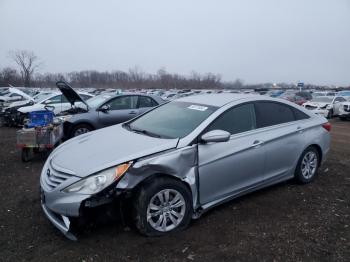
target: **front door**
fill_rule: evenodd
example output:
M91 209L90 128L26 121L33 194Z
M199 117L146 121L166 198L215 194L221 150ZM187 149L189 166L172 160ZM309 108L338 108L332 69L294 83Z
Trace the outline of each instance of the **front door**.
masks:
M219 200L238 193L263 182L264 178L265 149L263 142L263 134L256 130L256 123L254 105L250 103L234 107L225 112L215 120L206 131L216 130L217 129L227 131L231 133L231 137L229 141L225 142L204 144L200 143L198 147L199 182L200 202L203 205L210 202Z
M102 126L108 126L124 122L138 115L137 102L137 96L133 95L128 95L124 96L119 96L110 100L104 104L106 106L110 109L104 112L99 110L99 120Z

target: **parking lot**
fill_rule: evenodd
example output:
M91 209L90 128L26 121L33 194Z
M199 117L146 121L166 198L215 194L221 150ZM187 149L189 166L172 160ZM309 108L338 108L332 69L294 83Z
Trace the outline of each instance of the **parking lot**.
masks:
M1 199L0 210L0 261L162 261L233 261L349 261L350 257L350 136L350 122L346 121L333 120L331 152L326 162L321 168L319 176L314 183L302 186L298 185L291 181L268 188L230 202L207 213L198 220L192 222L187 230L158 238L147 238L138 234L135 229L112 223L96 225L83 232L77 242L70 241L51 225L41 210L39 195L39 175L44 162L44 157L38 157L28 163L21 162L19 152L15 149L16 129L4 127L0 128L0 195Z

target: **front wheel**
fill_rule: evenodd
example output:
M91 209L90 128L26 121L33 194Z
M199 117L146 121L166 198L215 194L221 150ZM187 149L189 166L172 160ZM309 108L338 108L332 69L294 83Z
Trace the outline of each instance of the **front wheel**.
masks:
M192 206L192 197L189 189L181 182L174 179L161 177L154 180L141 188L135 200L134 205L136 226L140 233L149 236L159 236L171 232L180 230L186 227L189 223L191 219L193 211Z
M299 160L295 173L295 178L299 183L304 184L312 182L317 174L318 169L320 164L320 157L318 152L316 148L312 146L310 146L304 151Z
M73 128L71 132L71 137L75 137L80 135L83 134L87 133L93 130L93 129L90 125L86 124L79 124L74 127Z

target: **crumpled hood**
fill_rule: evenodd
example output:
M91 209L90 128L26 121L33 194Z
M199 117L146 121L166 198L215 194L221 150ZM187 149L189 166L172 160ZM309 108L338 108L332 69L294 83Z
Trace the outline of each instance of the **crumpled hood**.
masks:
M319 102L310 102L312 101L305 103L303 104L306 105L317 107L323 107L327 105L329 105L332 103L330 102L331 103Z
M110 167L145 156L177 147L178 139L163 139L151 137L129 131L124 128L120 124L105 128L88 133L69 140L57 148L50 156L48 160L54 168L80 177L84 177Z

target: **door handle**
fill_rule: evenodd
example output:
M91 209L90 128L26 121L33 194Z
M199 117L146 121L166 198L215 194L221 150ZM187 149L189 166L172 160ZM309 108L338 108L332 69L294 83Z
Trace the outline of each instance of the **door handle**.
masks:
M129 114L137 114L137 112L136 111L133 111L129 112Z
M303 131L302 127L300 126L297 127L297 132L302 133Z
M255 140L253 143L253 147L256 148L260 147L264 142L259 140Z

